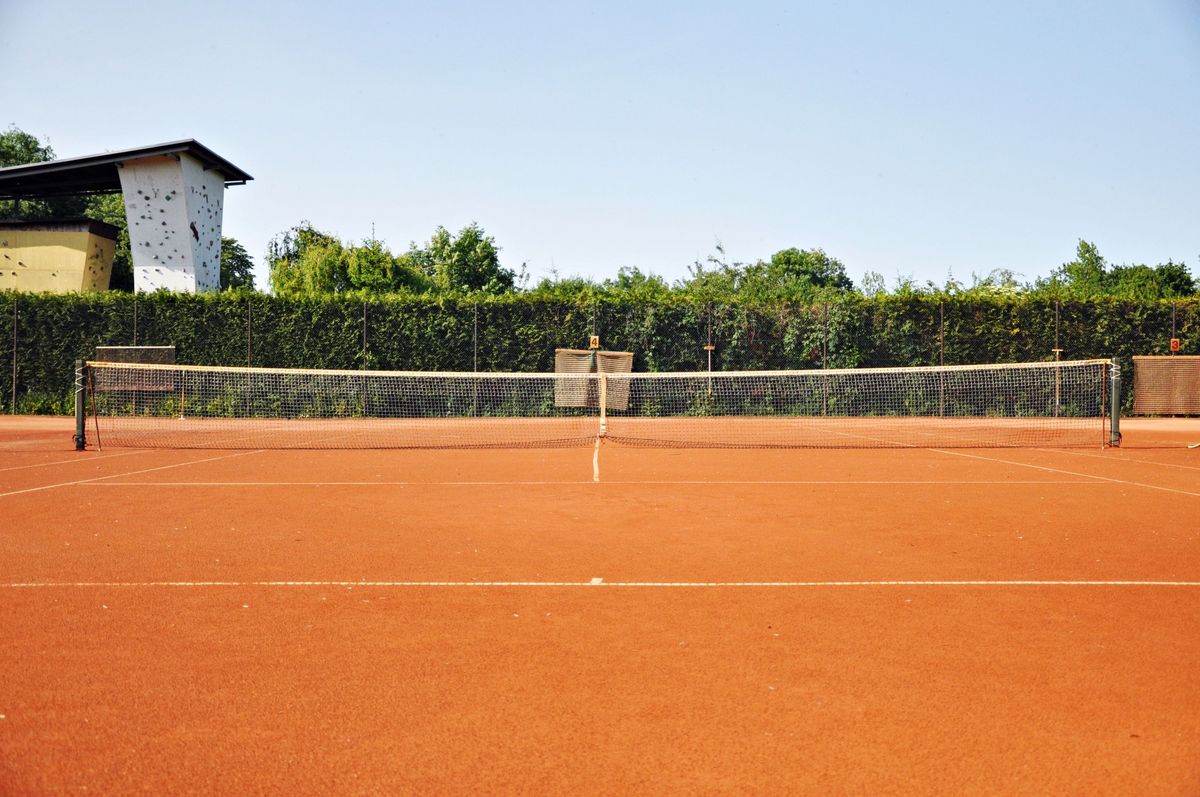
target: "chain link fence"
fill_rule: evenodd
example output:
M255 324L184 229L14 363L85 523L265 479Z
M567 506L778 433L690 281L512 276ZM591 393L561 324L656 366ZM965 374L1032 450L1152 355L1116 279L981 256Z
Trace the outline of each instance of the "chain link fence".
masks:
M1131 401L1132 355L1170 354L1170 338L1181 338L1183 353L1200 351L1200 299L1143 302L1122 300L1060 301L1023 297L989 300L930 297L852 297L828 303L710 304L682 300L631 303L604 298L586 304L518 296L483 299L424 300L328 298L286 299L263 295L94 294L66 296L0 293L0 338L9 366L0 370L0 405L6 413L68 413L74 359L92 359L97 345L175 345L179 363L283 367L431 371L552 371L555 347L583 347L591 333L599 335L605 349L633 351L636 371L696 371L711 367L716 370L766 370L1018 362L1115 356L1125 370L1123 403Z

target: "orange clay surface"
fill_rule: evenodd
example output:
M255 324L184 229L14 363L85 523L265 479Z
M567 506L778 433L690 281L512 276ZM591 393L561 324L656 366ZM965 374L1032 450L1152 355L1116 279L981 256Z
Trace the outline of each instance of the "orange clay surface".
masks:
M71 450L71 419L0 419L0 794L696 794L1199 794L1200 790L1200 448L1200 421L1127 421L1122 449L664 450L601 447L595 483L591 448L421 451Z

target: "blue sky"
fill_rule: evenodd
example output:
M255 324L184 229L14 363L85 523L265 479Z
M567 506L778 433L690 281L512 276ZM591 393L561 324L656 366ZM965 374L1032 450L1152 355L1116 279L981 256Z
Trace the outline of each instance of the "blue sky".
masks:
M1184 261L1200 277L1200 2L1193 0L1127 2L569 3L95 2L0 0L0 127L12 124L49 141L61 157L194 137L254 175L255 182L226 191L225 233L241 240L261 267L269 238L303 219L351 241L375 234L396 250L427 239L438 224L455 230L475 220L496 238L508 267L526 264L534 280L551 272L605 278L630 265L676 280L720 242L731 259L754 260L790 246L822 249L842 260L856 282L867 270L939 281L1004 268L1032 279L1071 259L1078 238L1092 240L1113 263Z

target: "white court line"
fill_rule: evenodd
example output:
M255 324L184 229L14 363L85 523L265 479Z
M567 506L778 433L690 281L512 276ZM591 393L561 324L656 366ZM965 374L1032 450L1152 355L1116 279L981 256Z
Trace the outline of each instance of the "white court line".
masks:
M934 448L929 449L943 454L1013 465L1062 474L1089 478L1106 482L1122 484L1171 493L1200 497L1200 492L1195 492L1166 487L1093 474L1076 472L1058 468L973 454Z
M1102 459L1111 462L1130 462L1182 469L1200 471L1200 466L1187 465L1124 457L1119 455L1112 456L1081 451L1075 451L1064 449L1044 449L1040 448L1036 450L1055 453L1069 453L1081 456L1085 456Z
M590 485L595 482L582 480L561 480L557 481L257 481L219 482L105 482L89 483L85 486L114 488L125 487L272 487L369 486L577 486ZM1103 483L1092 479L1061 480L1055 479L1015 480L604 480L605 485L845 485L853 486L872 485L1099 485Z
M244 451L212 457L139 470L134 471L53 484L0 493L0 498L70 486L86 485L103 480L164 470L193 464L197 464L262 452L262 449L253 451Z
M61 464L88 463L104 459L126 456L134 454L148 453L148 450L138 450L114 454L89 456L91 455L82 455L69 460L63 460L0 468L0 472L5 472L9 471L49 466Z
M1200 588L1200 581L1136 580L884 580L862 581L608 581L594 577L590 581L376 581L305 580L271 581L151 581L129 582L18 582L0 583L0 589L101 588L331 588L462 588L466 587L521 588L824 588L851 587L1169 587Z

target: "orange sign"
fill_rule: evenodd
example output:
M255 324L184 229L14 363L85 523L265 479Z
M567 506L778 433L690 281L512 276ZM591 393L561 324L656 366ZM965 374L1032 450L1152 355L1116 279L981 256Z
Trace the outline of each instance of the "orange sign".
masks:
M1181 338L1170 338L1170 352L1177 352L1181 351Z

